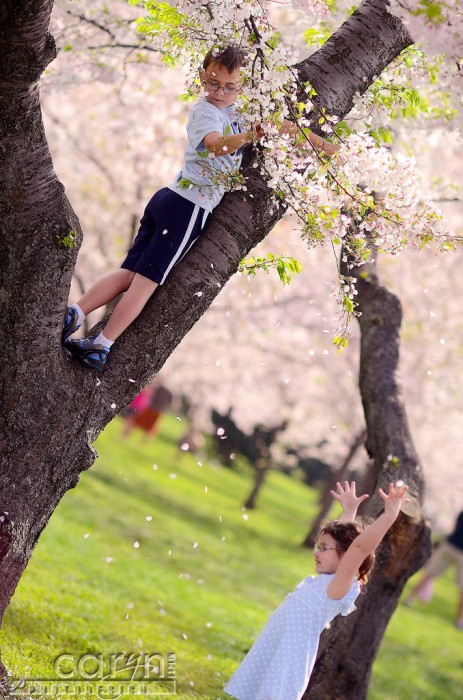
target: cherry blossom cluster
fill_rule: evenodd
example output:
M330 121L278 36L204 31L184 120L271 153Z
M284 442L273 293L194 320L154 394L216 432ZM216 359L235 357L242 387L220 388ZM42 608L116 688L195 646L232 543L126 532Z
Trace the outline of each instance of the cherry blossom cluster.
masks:
M431 3L426 0L392 0L391 10L400 16L407 25L412 37L422 45L426 54L442 58L442 64L439 71L439 83L453 99L454 106L457 111L457 121L459 129L463 134L463 58L462 54L463 38L463 5L461 0L435 0Z
M292 0L291 4L296 8L304 11L314 15L324 15L328 12L328 8L326 0Z
M346 234L346 217L327 222L322 193L328 193L331 206L339 211L347 205L362 212L366 203L373 211L377 208L371 198L358 195L356 185L361 170L363 181L373 190L377 180L367 181L372 172L394 174L394 185L387 194L386 210L393 212L396 195L398 212L388 222L381 216L382 245L391 250L403 244L404 233L400 226L404 215L412 216L419 198L411 190L410 160L405 173L402 161L391 158L385 149L378 148L367 134L359 134L356 139L343 147L342 164L332 168L310 144L304 134L309 125L309 115L313 107L308 86L305 104L300 104L300 85L293 67L298 55L281 43L275 43L275 30L270 23L265 4L251 0L212 0L206 4L192 0L178 0L172 15L163 16L156 10L153 20L142 21L139 28L152 34L170 60L197 68L208 48L238 42L248 48L250 59L244 70L245 85L240 103L243 117L249 124L262 124L265 135L261 143L263 148L255 165L260 168L277 194L276 203L293 209L303 223L303 231L312 241L323 240L328 229L334 237ZM300 148L294 148L293 141L282 128L286 120L296 121L301 135ZM312 11L320 10L321 3L300 3L294 3ZM336 130L331 119L324 127L330 136ZM153 10L155 3L147 2L147 8ZM366 167L366 159L371 159L372 167ZM423 226L428 234L428 227L424 216ZM339 171L339 178L333 173L335 169ZM402 193L406 187L407 197ZM237 187L246 187L238 182ZM364 230L370 225L365 223Z
M312 89L309 84L301 85L295 67L299 55L281 42L269 19L268 4L257 0L211 0L206 3L195 0L178 0L173 4L144 2L150 16L139 21L139 30L153 38L154 44L160 48L168 65L180 64L190 71L191 85L189 95L198 90L197 70L210 47L219 49L230 43L238 43L246 49L249 59L243 70L243 89L238 101L245 126L261 125L263 133L254 163L275 193L273 206L292 210L296 214L303 235L310 245L328 241L338 244L342 239L345 251L359 264L368 260L371 241L385 252L395 253L409 243L421 246L436 238L446 238L439 222L439 214L420 202L419 183L412 160L401 156L395 157L365 132L354 133L342 142L339 156L329 159L312 145L308 133L315 108L311 100ZM336 119L319 113L326 136L337 140ZM349 314L352 309L353 292L349 281L349 294L343 294L346 281L341 275L339 297ZM321 11L323 2L292 3L312 12ZM246 182L238 177L234 179L234 188L246 190ZM296 142L285 126L290 122L294 125L298 136Z

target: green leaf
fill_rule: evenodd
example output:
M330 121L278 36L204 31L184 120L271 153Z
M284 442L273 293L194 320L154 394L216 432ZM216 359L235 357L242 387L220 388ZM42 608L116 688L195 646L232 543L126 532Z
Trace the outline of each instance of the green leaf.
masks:
M381 137L385 143L389 143L391 142L391 138L390 131L386 128L381 126L378 128L378 132Z
M354 305L352 300L350 299L348 295L345 295L343 299L343 305L347 311L349 313L353 313L354 309Z
M181 178L178 183L178 185L180 188L187 189L191 186L194 186L195 183L194 183L190 180L186 178Z
M339 350L341 350L346 347L347 347L348 343L349 342L347 337L343 335L338 335L340 336L335 336L333 339L333 343L337 346Z

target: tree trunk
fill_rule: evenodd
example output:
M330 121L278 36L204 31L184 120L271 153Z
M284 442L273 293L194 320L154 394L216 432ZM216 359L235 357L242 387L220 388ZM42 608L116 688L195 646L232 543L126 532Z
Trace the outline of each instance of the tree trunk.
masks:
M412 441L397 375L399 358L400 330L402 314L400 300L379 283L374 262L360 268L357 280L359 319L361 338L360 374L359 380L368 433L367 449L373 458L378 486L386 487L389 482L401 479L408 483L412 502L406 509L413 517L401 514L377 551L376 564L365 594L358 599L357 606L358 610L347 618L337 618L330 631L323 633L317 662L304 698L312 700L359 700L366 698L372 665L388 622L396 607L405 583L425 562L429 556L431 547L429 530L421 515L420 505L424 489L422 469ZM381 509L381 499L377 495L367 501L365 513L377 517Z
M0 392L3 414L0 429L0 613L1 619L40 534L64 493L78 483L81 472L89 468L96 457L91 445L104 426L152 379L170 354L211 303L244 256L269 232L282 213L271 202L271 192L253 167L247 170L249 192L228 194L212 216L204 234L147 305L144 311L115 345L106 371L99 377L64 356L60 342L63 315L81 235L79 225L53 169L41 117L38 82L42 72L55 55L54 41L47 31L53 0L3 0L0 10L0 148L3 180L0 196L1 247L0 270L0 303L2 363ZM378 74L410 41L401 23L387 14L386 0L367 0L319 52L298 67L304 75L311 75L321 103L340 116L348 112L355 92L367 88L363 77Z
M265 481L267 474L271 468L271 460L270 455L266 457L260 457L256 462L254 466L254 477L253 486L243 505L244 508L249 509L255 509L257 497Z

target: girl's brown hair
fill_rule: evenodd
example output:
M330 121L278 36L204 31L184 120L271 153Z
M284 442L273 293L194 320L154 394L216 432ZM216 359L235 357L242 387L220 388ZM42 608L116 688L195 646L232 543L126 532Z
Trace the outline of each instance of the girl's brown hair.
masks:
M323 526L320 532L320 536L324 534L331 536L337 543L341 551L345 552L353 541L363 532L364 526L357 521L349 522L342 522L338 520L332 521ZM372 553L365 558L359 568L358 580L361 585L365 585L368 580L369 574L373 566L376 554Z
M215 63L227 69L230 73L236 69L245 65L246 61L246 56L244 50L240 48L240 46L231 44L221 50L216 48L209 50L204 59L203 64L203 69L207 70L208 66Z

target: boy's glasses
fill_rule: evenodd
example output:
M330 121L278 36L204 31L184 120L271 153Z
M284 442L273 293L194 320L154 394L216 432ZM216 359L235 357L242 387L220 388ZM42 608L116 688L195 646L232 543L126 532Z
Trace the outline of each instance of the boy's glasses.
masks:
M322 553L326 552L328 550L341 551L340 548L335 547L331 547L323 543L315 544L314 551Z
M205 81L205 85L209 90L216 93L219 89L223 89L224 94L231 95L235 94L239 91L240 87L224 86L220 85L217 81Z

